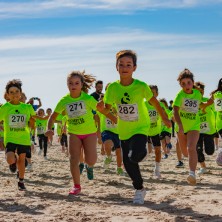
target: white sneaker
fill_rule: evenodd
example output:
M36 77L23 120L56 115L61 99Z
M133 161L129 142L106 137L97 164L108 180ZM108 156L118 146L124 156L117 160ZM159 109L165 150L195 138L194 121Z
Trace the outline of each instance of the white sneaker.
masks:
M28 169L26 170L30 172L33 171L32 164L28 164L26 169Z
M205 168L200 168L198 172L196 173L199 175L207 173L209 171Z
M47 160L48 160L47 156L44 156L44 159Z
M187 180L188 184L195 186L196 184L196 176L192 174L189 174L188 178L187 176Z
M160 171L155 168L154 169L154 175L153 173L154 177L156 177L157 179L161 179L162 178L160 172Z
M144 199L146 195L146 191L144 188L141 190L136 190L135 193L133 200L133 203L136 204L144 204Z
M38 155L41 155L42 154L42 150L40 149L39 148Z

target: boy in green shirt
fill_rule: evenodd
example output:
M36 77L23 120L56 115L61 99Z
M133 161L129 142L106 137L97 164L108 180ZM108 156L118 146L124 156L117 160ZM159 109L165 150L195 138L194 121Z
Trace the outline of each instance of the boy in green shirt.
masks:
M105 94L104 102L102 101L97 104L98 111L105 113L109 113L110 109L115 102L118 114L118 127L119 137L121 141L121 146L124 166L133 183L135 190L135 195L133 201L134 204L143 204L146 193L146 191L143 186L143 181L138 163L141 162L147 154L146 145L150 121L144 101L144 99L150 102L156 109L167 126L171 126L171 123L165 115L157 100L146 83L133 78L132 76L137 67L137 56L135 52L131 50L122 50L116 54L116 68L120 76L120 80L117 81L110 84Z

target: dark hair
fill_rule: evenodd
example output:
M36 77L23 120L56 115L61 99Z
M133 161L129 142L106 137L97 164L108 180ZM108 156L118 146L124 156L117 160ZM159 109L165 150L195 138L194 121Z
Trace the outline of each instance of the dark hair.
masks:
M218 83L218 85L217 89L212 92L211 91L211 95L219 91L221 91L222 93L222 78L221 78Z
M80 78L81 81L83 85L82 90L83 91L87 93L88 93L88 91L91 87L93 83L94 82L96 81L95 77L90 74L85 74L85 71L72 71L67 77L67 81L69 78L76 77Z
M97 86L99 84L103 84L103 81L102 80L98 80L97 82L96 80L95 86Z
M152 90L152 89L156 90L157 94L158 92L158 86L156 85L149 85L150 89Z
M179 75L177 79L177 81L181 82L184 78L188 78L192 80L194 83L194 76L192 72L188 69L185 68Z
M117 64L119 59L123 57L131 57L133 61L134 66L138 65L137 64L137 54L132 50L122 50L118 52L117 51L116 58L116 66Z
M10 81L7 83L5 90L6 88L6 93L9 93L9 89L12 87L17 87L20 91L21 92L22 92L22 88L20 87L22 87L22 83L21 80L17 79L14 79Z
M199 89L200 89L204 90L205 88L205 84L199 81L194 83L194 88Z
M167 108L169 108L168 104L165 98L161 98L160 100L159 98L159 101L165 104Z

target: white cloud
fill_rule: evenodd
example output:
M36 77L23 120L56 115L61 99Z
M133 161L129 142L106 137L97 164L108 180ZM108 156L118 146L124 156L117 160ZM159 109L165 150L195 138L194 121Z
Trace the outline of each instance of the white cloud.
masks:
M163 8L171 8L173 9L178 8L182 8L197 7L205 5L221 4L222 2L221 0L142 0L138 1L132 0L80 0L82 1L74 0L40 0L36 1L24 1L20 2L0 1L0 18L5 18L28 17L51 17L60 15L61 16L65 16L71 12L73 16L73 10L77 16L83 9L87 13L91 13L96 11L118 13L134 12L138 10L145 10Z
M140 30L118 30L110 33L80 36L58 37L54 38L48 37L17 36L9 38L0 38L0 74L1 80L0 84L1 94L3 94L6 82L13 78L20 78L24 84L24 89L28 97L34 96L38 96L42 98L44 106L49 106L54 107L60 97L64 95L67 91L66 86L66 76L72 70L85 70L96 75L98 79L102 79L105 83L118 79L118 74L115 69L115 53L119 50L132 48L138 53L138 68L135 74L135 77L152 84L157 84L160 89L160 96L169 99L173 98L175 94L179 89L176 79L179 72L186 67L191 69L194 73L197 80L201 80L207 84L207 94L216 87L218 79L221 78L221 67L222 49L221 36L201 35L177 35L145 32Z

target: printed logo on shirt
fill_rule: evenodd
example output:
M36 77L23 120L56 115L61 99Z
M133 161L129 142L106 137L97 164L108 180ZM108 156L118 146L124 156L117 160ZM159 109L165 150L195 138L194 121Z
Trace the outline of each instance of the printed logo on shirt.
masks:
M122 99L121 100L121 104L128 104L130 101L130 97L128 93L126 93L128 92L124 93L124 95Z
M85 120L82 118L78 118L76 119L70 119L69 118L68 123L74 125L79 125L85 123Z

